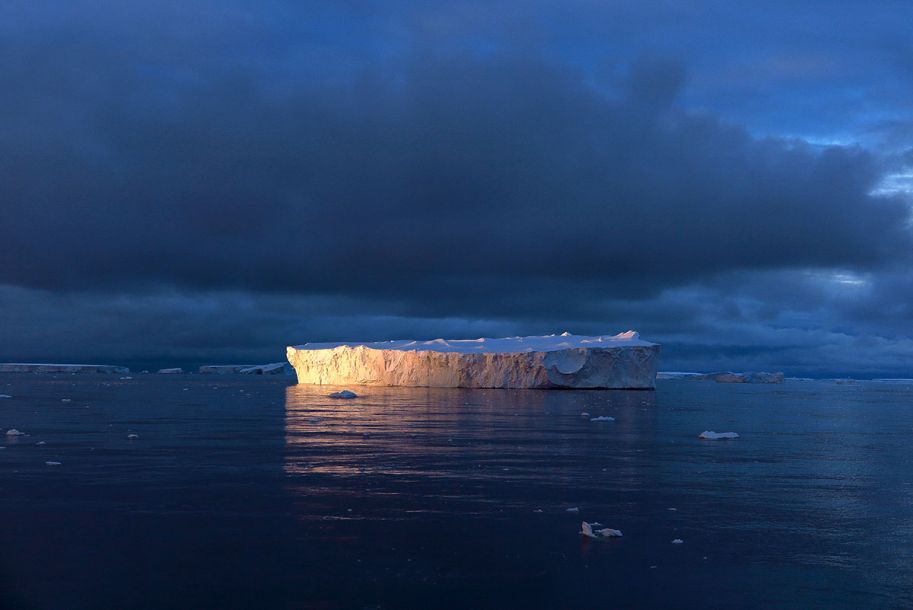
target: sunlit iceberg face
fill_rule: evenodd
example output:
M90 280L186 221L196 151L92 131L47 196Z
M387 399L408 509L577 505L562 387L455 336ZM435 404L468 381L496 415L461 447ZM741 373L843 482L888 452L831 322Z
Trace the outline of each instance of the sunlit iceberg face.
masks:
M408 340L368 343L319 343L288 347L287 356L301 384L351 384L377 386L543 389L554 388L654 389L659 346L641 339L635 331L629 331L615 336L576 336L569 333L535 337L516 337L496 339L412 341Z

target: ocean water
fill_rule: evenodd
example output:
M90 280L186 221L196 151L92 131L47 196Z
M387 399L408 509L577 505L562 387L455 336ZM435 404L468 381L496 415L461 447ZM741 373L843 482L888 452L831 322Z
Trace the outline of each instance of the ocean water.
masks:
M326 398L336 388L296 386L288 378L134 375L132 379L92 375L48 376L0 375L0 427L27 433L0 441L0 608L710 608L912 608L913 599L913 385L794 382L772 386L663 381L655 392L358 388L354 401ZM622 530L622 538L594 542L579 535L582 519ZM736 441L700 441L702 430L739 432ZM614 416L614 422L591 422L597 416Z

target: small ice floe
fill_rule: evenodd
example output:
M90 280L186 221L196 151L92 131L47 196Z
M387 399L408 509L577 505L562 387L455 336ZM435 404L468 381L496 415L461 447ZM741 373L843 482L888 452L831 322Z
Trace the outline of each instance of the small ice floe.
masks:
M10 429L6 432L6 436L21 436L26 434L22 432L17 429L13 428L11 429Z
M34 444L37 446L43 446L47 444L46 441L39 441Z
M157 371L158 374L179 374L183 373L183 369L179 367L174 367L170 368L164 368Z
M8 399L12 398L12 396L7 394L0 394L0 399Z
M567 508L565 512L572 513L579 513L579 507L569 507L571 508Z
M131 380L134 378L131 376L124 376L119 378L121 380Z
M587 412L583 412L579 415L584 418L590 417L590 414Z
M608 422L615 421L615 418L610 416L600 416L589 419L592 422Z
M666 509L669 511L677 511L677 508L671 507Z
M719 433L712 431L704 431L697 437L706 440L734 439L739 437L739 434L734 432L727 432Z
M127 435L127 439L132 440L134 440L139 439L139 435L135 433L130 433Z
M66 403L71 402L71 399L67 398L62 398L61 401Z
M683 544L684 541L682 539L678 538L671 540L671 544Z
M343 391L334 392L328 395L330 398L343 399L352 399L357 397L357 394L349 390L341 390Z
M594 531L593 526L598 524L592 524L582 520L580 534L592 539L605 539L613 537L622 537L623 533L619 530L610 528L606 528L595 530Z
M57 461L47 461L44 463L48 466L58 466L62 464L61 462Z

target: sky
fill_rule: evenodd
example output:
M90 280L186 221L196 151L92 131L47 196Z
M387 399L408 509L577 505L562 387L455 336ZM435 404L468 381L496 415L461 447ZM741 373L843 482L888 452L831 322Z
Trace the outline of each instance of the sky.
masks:
M312 341L456 338L559 333L612 334L632 329L661 344L664 370L782 370L793 375L913 376L913 4L906 2L566 1L319 2L3 0L0 11L0 361L261 362L283 360L286 345Z

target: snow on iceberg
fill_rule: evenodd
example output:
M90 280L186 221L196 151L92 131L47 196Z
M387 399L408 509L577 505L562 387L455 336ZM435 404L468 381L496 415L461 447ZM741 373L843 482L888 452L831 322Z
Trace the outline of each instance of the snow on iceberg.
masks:
M729 432L719 433L712 431L703 431L697 438L708 440L731 439L739 438L739 434L734 432Z
M407 386L416 387L654 389L660 345L642 340L636 332L630 331L615 336L576 336L570 334L489 339L416 341L406 340L366 343L357 342L311 343L287 348L288 360L295 370L300 384Z

